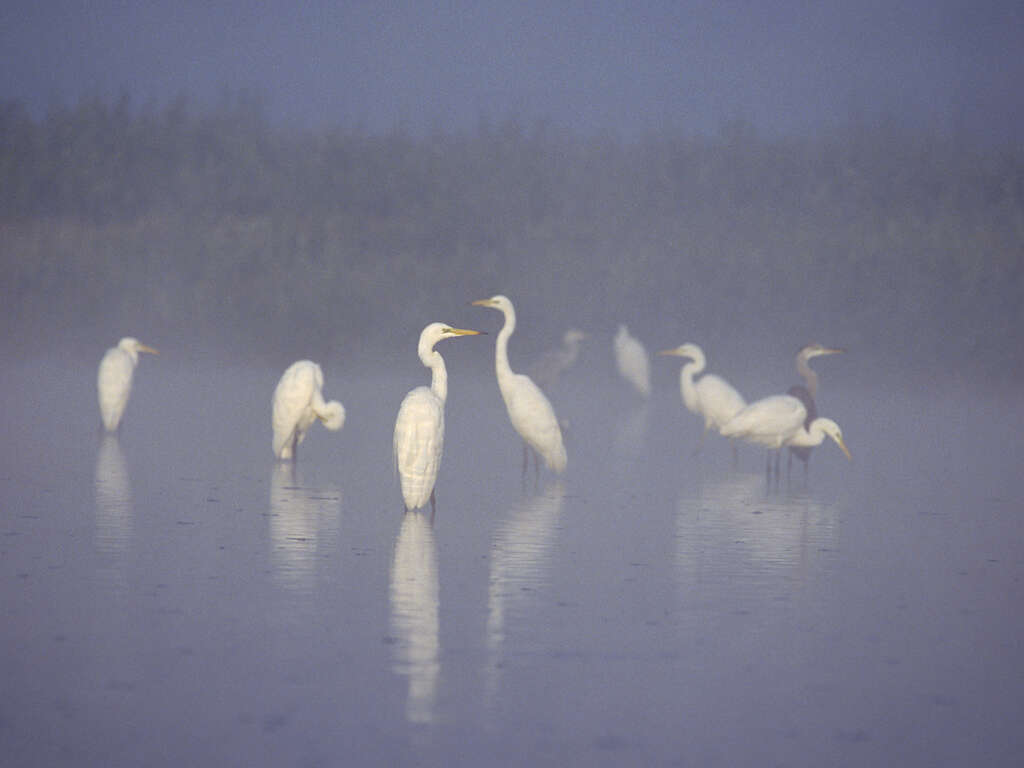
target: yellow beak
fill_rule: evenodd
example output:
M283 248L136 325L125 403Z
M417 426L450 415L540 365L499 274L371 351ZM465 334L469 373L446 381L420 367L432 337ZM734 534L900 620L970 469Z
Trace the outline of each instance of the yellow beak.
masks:
M839 446L847 458L847 459L852 461L852 457L847 447L841 437L836 440L836 441Z

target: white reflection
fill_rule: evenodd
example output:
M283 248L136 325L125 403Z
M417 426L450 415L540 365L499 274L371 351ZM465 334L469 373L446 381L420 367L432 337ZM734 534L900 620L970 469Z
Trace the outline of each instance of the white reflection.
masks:
M676 520L676 565L678 580L686 587L747 580L755 583L754 588L767 584L763 576L780 573L802 584L816 569L824 553L835 549L839 538L838 514L834 504L813 499L805 494L767 494L763 473L731 474L718 482L702 484L699 488L686 490L680 495Z
M270 555L273 578L283 588L311 595L315 585L318 550L330 551L335 543L341 506L341 491L331 484L317 489L304 486L294 462L276 462L271 473L269 527L271 550Z
M394 639L393 671L408 677L407 718L412 723L428 723L433 720L437 685L440 677L439 604L439 585L436 543L430 518L419 511L409 511L404 514L396 541L390 577L390 610L391 634Z
M500 684L500 677L507 626L510 621L525 614L538 593L548 582L554 543L563 502L564 492L562 485L555 481L538 494L523 500L513 506L508 517L497 527L491 547L486 637L489 656L486 693L490 701L496 695Z
M97 453L94 481L96 516L95 546L98 552L114 561L107 573L115 583L124 586L123 568L117 565L129 549L133 525L133 512L132 493L124 456L115 434L104 434Z
M617 458L632 461L638 460L641 454L648 428L648 405L646 401L630 411L626 412L619 412L617 420L614 441L614 453ZM615 466L620 466L617 462Z

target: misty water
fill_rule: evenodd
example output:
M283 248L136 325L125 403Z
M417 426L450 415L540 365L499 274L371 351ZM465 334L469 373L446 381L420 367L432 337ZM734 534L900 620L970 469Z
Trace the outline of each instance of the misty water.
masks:
M101 437L94 390L96 355L63 353L12 362L0 372L4 436L0 534L3 683L0 741L10 765L747 765L1011 765L1024 750L1019 714L1024 681L1024 545L1020 437L1024 419L1020 395L948 385L916 386L869 378L857 362L832 363L819 395L819 409L842 424L853 462L830 443L815 450L806 480L799 465L776 487L765 482L762 451L741 446L736 468L726 442L710 435L697 455L701 424L680 405L677 362L654 360L654 396L644 404L614 373L598 341L550 393L566 429L569 469L563 478L521 476L521 452L492 377L493 337L444 342L450 380L445 457L437 487L437 513L403 513L390 455L391 429L403 394L429 377L409 349L387 360L323 361L326 397L342 399L349 417L341 433L314 427L293 466L272 460L268 402L282 367L231 364L169 348L141 361L120 434ZM793 382L782 376L775 389L744 393L749 397L784 391Z

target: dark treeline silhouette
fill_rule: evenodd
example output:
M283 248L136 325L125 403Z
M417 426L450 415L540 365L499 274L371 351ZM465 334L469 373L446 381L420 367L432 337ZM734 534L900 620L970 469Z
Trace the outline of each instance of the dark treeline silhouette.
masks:
M653 135L641 140L573 137L511 118L463 135L375 135L351 129L298 134L273 127L257 99L242 94L209 113L195 113L184 98L155 108L92 99L34 120L19 103L0 103L0 253L6 326L18 334L166 327L210 333L213 341L249 340L283 349L311 328L318 339L314 352L390 336L403 339L429 319L449 319L442 308L503 290L552 324L544 342L559 338L567 325L613 328L620 319L666 346L696 339L711 347L748 349L770 337L785 337L784 354L815 338L849 347L877 345L896 358L908 351L941 367L958 360L986 370L1020 372L1024 297L1024 153L976 146L963 138L911 135L888 123L850 123L812 138L765 138L739 120L712 136Z

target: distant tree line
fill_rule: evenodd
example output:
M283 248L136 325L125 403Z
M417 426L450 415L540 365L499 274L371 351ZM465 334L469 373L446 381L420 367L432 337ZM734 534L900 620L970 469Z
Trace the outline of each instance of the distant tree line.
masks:
M638 140L569 137L540 122L528 126L512 117L465 134L370 134L356 130L290 131L272 126L258 100L242 95L207 113L192 110L185 97L159 107L135 106L130 99L88 100L34 119L19 102L0 102L0 263L5 274L5 309L14 324L67 323L69 317L132 316L144 309L167 320L244 327L286 343L289 327L314 325L326 334L388 296L399 273L405 294L394 321L414 325L451 280L442 271L471 270L502 290L531 292L539 303L562 308L576 285L589 286L582 306L566 307L560 322L602 322L601 309L643 305L652 312L675 313L705 338L719 332L687 318L742 307L799 333L800 323L785 316L798 301L812 314L841 308L865 337L885 331L879 316L899 318L898 331L915 333L914 316L949 319L951 335L969 347L979 345L963 324L1019 339L1024 313L1024 153L1018 148L980 148L955 137L909 135L893 125L852 123L811 138L765 138L739 120L712 136L654 135ZM59 295L66 311L55 318L44 308ZM153 291L143 299L125 287L142 283Z

